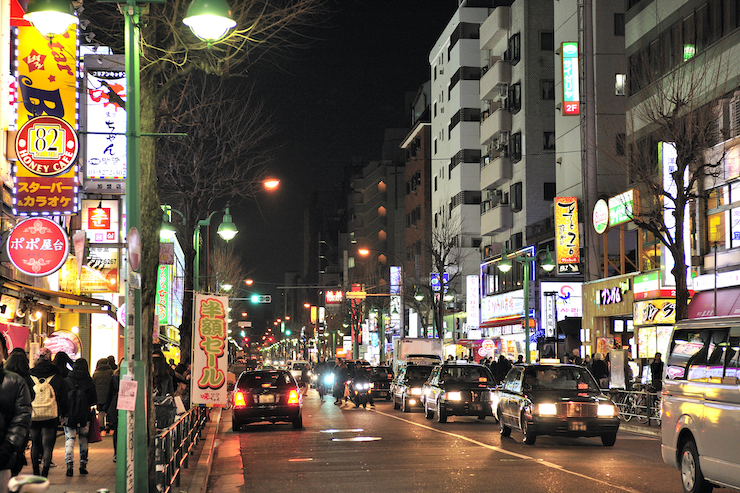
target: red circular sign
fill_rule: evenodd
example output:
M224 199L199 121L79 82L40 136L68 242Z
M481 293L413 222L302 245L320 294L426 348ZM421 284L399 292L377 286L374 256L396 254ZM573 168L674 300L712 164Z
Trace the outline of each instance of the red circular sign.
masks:
M17 156L22 165L32 173L42 176L54 176L65 172L73 165L77 157L79 149L78 137L71 125L62 119L51 116L40 116L25 123L19 130L17 134L15 146Z
M27 275L39 277L49 275L57 271L67 259L69 251L69 243L66 232L56 223L46 218L36 217L21 222L11 232L7 241L7 250L11 261L15 267Z

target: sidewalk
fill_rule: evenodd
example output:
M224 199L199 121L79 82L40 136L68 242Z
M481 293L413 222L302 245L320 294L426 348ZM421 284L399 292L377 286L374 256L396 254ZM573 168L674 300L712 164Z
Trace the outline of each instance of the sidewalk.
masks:
M95 493L99 490L105 488L112 492L116 492L116 464L113 460L113 447L111 435L104 435L102 441L89 446L88 467L89 475L79 475L79 445L75 443L75 468L73 477L66 477L66 465L64 461L64 434L56 440L52 461L57 465L50 469L48 478L51 484L48 493ZM175 493L205 493L214 451L214 444L221 417L221 409L212 409L211 414L211 419L206 425L201 439L194 449L189 460L189 467L182 470L180 487L176 486L171 490ZM21 474L32 474L31 466L29 465L22 470Z

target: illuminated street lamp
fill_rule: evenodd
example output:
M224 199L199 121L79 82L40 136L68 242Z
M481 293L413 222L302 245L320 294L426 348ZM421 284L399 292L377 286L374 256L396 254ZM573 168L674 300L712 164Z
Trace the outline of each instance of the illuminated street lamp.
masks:
M64 34L71 24L78 24L78 19L74 14L73 6L69 0L30 0L27 6L25 15L22 18L32 23L35 28L43 35L47 37L51 37Z
M206 226L210 227L211 218L219 211L215 211L210 214L206 220L202 220L198 222L195 229L193 242L195 251L195 256L193 272L194 274L193 281L194 291L198 292L200 288L200 278L199 274L200 260L200 230L201 226ZM227 242L235 237L238 232L237 228L232 221L232 217L229 212L228 206L224 212L223 220L217 231L219 235Z
M183 23L188 26L197 37L205 41L210 42L218 40L226 34L228 30L236 26L236 22L231 17L231 10L229 4L224 0L194 0L188 8Z
M513 259L522 264L524 268L523 293L524 312L525 320L525 360L527 364L531 363L530 345L529 308L529 287L530 267L531 263L535 261L537 256L542 250L535 252L533 256L525 255L521 256L514 254ZM510 271L512 267L512 263L507 252L505 246L498 264L499 271L506 273ZM549 248L545 249L546 255L540 266L547 272L551 272L555 267L555 263L550 254Z

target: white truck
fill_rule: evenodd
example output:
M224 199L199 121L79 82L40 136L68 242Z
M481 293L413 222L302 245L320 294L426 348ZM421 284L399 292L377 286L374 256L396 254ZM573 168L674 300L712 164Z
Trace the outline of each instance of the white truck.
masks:
M393 361L393 368L394 374L397 374L398 367L398 363L402 361L408 362L416 360L424 360L427 362L431 360L442 362L442 342L440 339L426 338L400 338L394 340Z

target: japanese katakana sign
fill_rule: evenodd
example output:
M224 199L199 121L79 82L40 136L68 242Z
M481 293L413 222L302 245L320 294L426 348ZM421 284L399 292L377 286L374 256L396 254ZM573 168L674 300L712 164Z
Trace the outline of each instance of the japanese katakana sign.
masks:
M55 272L63 265L67 258L69 251L69 244L66 232L56 223L49 219L37 217L25 220L18 224L9 235L7 242L7 250L11 261L16 268L27 275L39 277L46 276Z
M71 27L64 35L56 36L50 41L43 37L33 26L20 26L18 30L18 48L16 62L16 84L21 96L17 109L17 123L19 134L16 142L19 165L14 167L14 188L13 211L14 215L30 215L35 213L58 214L74 214L78 213L77 153L79 146L75 132L78 120L77 100L77 26Z
M191 402L209 407L223 407L226 403L226 383L227 361L226 343L228 310L228 297L196 294L195 299L193 332L192 343L193 367L191 391Z
M578 223L578 206L576 197L557 197L554 199L555 207L555 220L556 254L558 266L570 264L576 266L580 263L580 247ZM570 273L574 272L571 267ZM579 272L576 267L575 273Z

